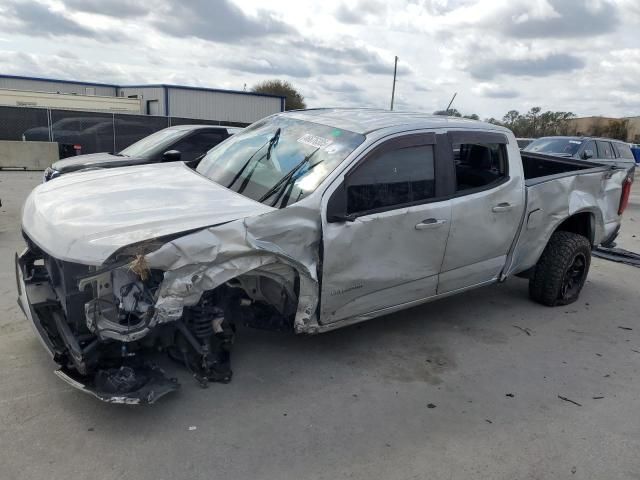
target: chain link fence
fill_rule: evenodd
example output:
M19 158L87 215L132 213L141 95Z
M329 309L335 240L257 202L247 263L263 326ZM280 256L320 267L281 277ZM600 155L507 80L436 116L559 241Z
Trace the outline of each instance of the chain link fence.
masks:
M24 134L27 132L33 132L33 134L43 141L50 141L49 118L49 111L45 109L30 108L24 107L10 107L0 106L0 140L24 140Z
M177 117L170 117L112 113L24 107L0 106L0 140L29 141L58 141L60 158L64 158L75 155L102 152L116 152L157 131L170 126L190 124L232 126L245 127L243 123L206 120Z

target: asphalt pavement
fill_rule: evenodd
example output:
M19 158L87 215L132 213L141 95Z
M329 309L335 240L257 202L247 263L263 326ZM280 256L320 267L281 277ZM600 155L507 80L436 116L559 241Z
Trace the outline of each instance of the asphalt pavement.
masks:
M52 374L55 366L34 335L17 304L13 257L23 246L19 225L21 203L40 180L40 172L0 172L0 343L0 479L231 479L504 479L640 479L640 268L594 258L589 279L577 304L552 309L529 301L526 280L515 279L343 329L312 337L243 329L238 336L232 359L234 381L201 389L188 373L169 363L163 365L181 380L181 390L148 407L107 405L68 386ZM619 241L621 247L640 253L640 186L636 186Z

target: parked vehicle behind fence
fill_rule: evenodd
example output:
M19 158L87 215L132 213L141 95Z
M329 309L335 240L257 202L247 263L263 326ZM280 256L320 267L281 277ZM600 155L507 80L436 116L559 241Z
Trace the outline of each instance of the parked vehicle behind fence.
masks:
M632 183L626 168L521 151L512 132L496 125L462 119L383 111L348 109L318 109L278 114L259 121L208 152L195 171L181 163L81 172L36 187L25 202L22 223L27 248L16 260L19 303L45 347L60 366L57 374L71 385L108 402L151 403L178 386L148 361L150 352L164 351L189 369L200 382L231 380L229 354L236 322L309 334L324 332L517 276L528 277L530 298L546 306L574 303L585 283L591 262L591 248L616 235Z
M241 129L233 127L220 127L204 125L183 125L165 128L150 135L129 146L117 153L99 153L75 156L57 161L51 167L46 169L44 176L45 182L64 174L86 169L111 168L126 166L177 161L182 161L193 167L197 164L197 160L203 156L207 151ZM100 128L99 124L91 128Z

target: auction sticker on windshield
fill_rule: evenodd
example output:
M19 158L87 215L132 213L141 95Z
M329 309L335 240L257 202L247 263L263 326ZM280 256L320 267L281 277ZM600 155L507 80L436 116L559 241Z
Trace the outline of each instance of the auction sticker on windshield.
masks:
M332 140L310 134L305 134L297 140L297 142L315 147L316 148L324 148L331 144Z

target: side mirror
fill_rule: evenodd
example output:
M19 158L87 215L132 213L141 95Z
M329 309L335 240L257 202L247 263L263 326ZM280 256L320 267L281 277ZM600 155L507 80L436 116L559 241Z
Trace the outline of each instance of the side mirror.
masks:
M328 223L336 223L355 220L347 215L346 200L346 191L345 184L343 183L334 191L327 204L326 218Z
M352 214L347 213L347 195L344 181L333 193L327 204L326 218L328 223L354 222L358 215L351 213Z
M181 152L176 150L170 150L165 152L164 152L162 156L162 162L170 162L179 161L181 158Z
M585 161L586 160L594 157L594 153L593 150L589 149L587 149L583 152L582 157Z

